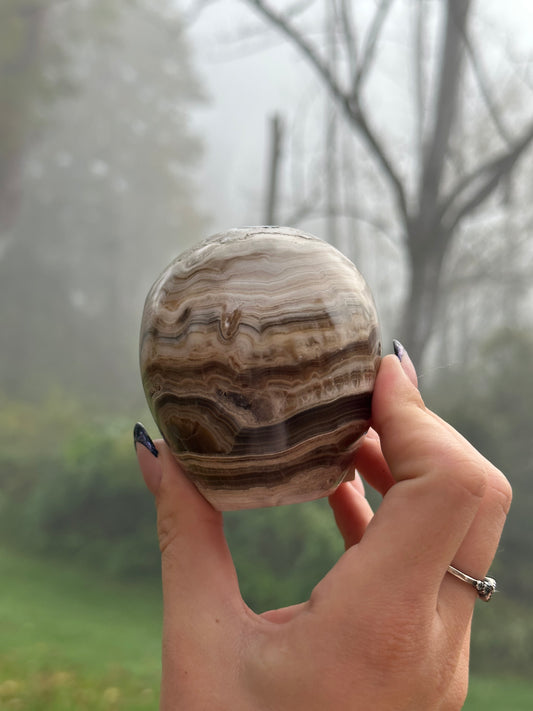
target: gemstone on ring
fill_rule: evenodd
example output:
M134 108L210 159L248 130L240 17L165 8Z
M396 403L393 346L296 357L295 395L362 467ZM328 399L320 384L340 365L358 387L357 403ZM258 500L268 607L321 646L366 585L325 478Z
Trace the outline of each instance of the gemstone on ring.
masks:
M494 578L488 577L481 579L477 579L470 576L450 565L446 571L460 580L469 584L476 590L480 599L486 602L490 600L497 588L497 584Z

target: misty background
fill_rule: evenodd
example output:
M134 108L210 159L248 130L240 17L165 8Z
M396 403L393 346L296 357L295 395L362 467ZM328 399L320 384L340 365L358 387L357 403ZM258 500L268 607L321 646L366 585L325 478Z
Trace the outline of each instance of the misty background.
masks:
M0 548L59 565L74 558L96 576L157 586L159 567L152 505L139 479L130 436L134 421L142 419L155 436L142 391L137 360L138 331L145 294L170 259L204 237L236 226L271 223L299 227L333 243L355 262L371 285L382 321L385 353L399 337L417 363L424 398L508 475L516 500L492 571L503 591L489 608L480 609L474 631L472 662L474 672L527 677L533 664L531 427L533 334L533 6L526 0L368 0L350 1L175 0L2 0L0 16ZM246 599L256 610L300 601L343 550L326 504L317 504L227 515L227 529Z

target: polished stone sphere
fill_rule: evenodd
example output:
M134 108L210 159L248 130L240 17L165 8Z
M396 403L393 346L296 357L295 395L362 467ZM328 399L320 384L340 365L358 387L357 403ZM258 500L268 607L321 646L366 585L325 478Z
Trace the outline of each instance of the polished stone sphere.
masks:
M223 510L270 506L312 500L332 493L341 481L354 477L353 454L369 426L372 393L381 353L378 317L370 290L355 266L330 244L298 230L276 227L253 227L220 233L178 256L157 279L146 298L140 337L140 362L143 385L152 414L166 442L188 476L216 509Z

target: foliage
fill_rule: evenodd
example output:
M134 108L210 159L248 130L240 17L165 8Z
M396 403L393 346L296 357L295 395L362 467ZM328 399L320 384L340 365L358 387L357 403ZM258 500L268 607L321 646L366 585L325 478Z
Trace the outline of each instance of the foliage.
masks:
M155 524L154 507L137 472L137 466L131 441L131 428L119 419L90 419L83 415L79 406L55 395L37 407L33 404L12 402L0 414L0 535L20 548L82 559L97 569L124 576L159 575L159 558L154 532Z
M253 609L259 612L269 609L301 602L307 599L313 587L333 565L343 550L342 541L336 529L331 512L326 502L320 501L301 505L237 512L230 512L225 515L227 535L239 577L243 597Z
M530 595L533 566L530 552L533 546L533 531L530 525L533 497L530 481L533 464L533 451L531 447L531 410L533 403L533 381L531 377L531 363L533 359L533 332L502 329L485 342L471 368L465 371L449 370L439 380L428 394L428 401L491 461L505 473L514 488L514 500L494 568L507 596L531 605Z
M113 583L88 571L74 559L65 564L9 552L0 547L0 566L3 572L3 584L0 591L0 708L52 711L89 710L93 711L130 710L147 711L157 707L160 667L160 630L161 602L157 584L151 587L138 583Z
M96 574L125 579L159 580L159 556L156 543L154 505L139 475L131 440L131 423L120 417L89 416L80 404L56 390L38 404L5 398L5 407L0 410L0 538L20 550L81 563ZM533 613L530 596L533 567L529 553L532 546L530 485L531 451L528 426L533 390L529 371L533 353L533 338L529 333L505 331L494 335L486 344L471 372L447 372L426 396L426 400L509 475L515 490L515 501L493 569L501 590L492 606L479 606L473 630L472 668L479 673L490 673L495 669L516 674L527 674L533 658ZM326 501L287 507L226 513L224 522L245 599L256 611L296 603L307 599L314 585L334 563L342 551L342 543Z
M494 600L495 604L478 606L475 613L472 631L471 658L470 666L473 672L486 675L497 672L501 672L517 676L530 677L533 660L533 608L530 600L519 603L512 600L508 589L504 587Z
M160 666L160 636L161 604L158 588L150 589L139 583L113 583L84 569L75 561L64 564L22 555L14 555L0 547L0 566L8 583L0 586L0 707L47 711L153 711L157 706ZM533 690L529 672L524 679L502 676L502 670L495 669L496 673L472 676L465 711L480 711L490 707L507 711L525 711L530 709ZM475 648L473 653L484 655L484 650ZM494 619L501 613L494 606ZM484 606L483 612L491 610L491 606Z
M0 415L0 536L23 549L82 560L94 569L122 577L150 577L156 579L159 575L159 557L156 543L154 506L139 474L132 443L130 423L120 418L86 417L80 406L55 393L38 405L9 400ZM307 598L313 586L332 565L343 548L327 503L317 502L298 506L226 514L226 528L246 600L256 610L302 601Z
M497 674L490 676L473 677L470 681L468 697L462 711L485 711L489 708L498 709L502 711L529 711L533 694L532 686L529 680L503 676Z

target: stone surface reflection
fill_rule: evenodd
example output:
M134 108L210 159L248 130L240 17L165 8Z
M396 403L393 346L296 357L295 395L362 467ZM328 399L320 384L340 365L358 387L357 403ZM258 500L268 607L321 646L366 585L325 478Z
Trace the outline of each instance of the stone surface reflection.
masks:
M290 228L258 227L231 231L213 237L175 259L153 285L147 297L141 326L140 361L144 390L153 415L162 434L186 472L209 501L220 510L270 506L314 499L331 493L342 480L353 476L353 453L369 425L372 392L381 352L378 318L370 290L353 264L326 242Z

